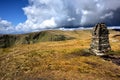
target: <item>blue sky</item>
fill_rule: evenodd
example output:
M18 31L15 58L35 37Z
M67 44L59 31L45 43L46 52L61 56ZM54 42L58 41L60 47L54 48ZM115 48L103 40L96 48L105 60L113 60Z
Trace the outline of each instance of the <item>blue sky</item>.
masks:
M74 28L84 28L93 27L95 24L103 22L106 23L107 26L110 26L120 28L120 0L0 0L0 34L10 34L25 33L38 31L51 29L55 29Z
M22 8L28 5L28 1L26 0L0 0L0 18L7 20L13 23L13 25L17 25L18 23L23 22L26 20L26 15L24 15L24 10L23 12Z

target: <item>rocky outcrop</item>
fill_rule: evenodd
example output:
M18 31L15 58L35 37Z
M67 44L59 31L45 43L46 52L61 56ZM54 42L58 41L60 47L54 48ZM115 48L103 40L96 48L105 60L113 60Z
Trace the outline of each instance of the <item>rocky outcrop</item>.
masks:
M97 55L103 55L107 52L111 50L111 48L109 42L109 32L105 24L103 23L99 24L98 24L93 28L92 35L92 41L90 47L90 51Z

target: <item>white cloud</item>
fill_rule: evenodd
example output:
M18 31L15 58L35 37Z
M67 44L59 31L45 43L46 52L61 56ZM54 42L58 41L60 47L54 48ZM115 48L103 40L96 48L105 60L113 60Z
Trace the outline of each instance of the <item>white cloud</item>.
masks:
M74 16L73 18L68 18L67 21L74 21L75 20Z
M86 0L73 0L75 1L71 0L29 0L30 4L30 5L22 9L26 12L25 13L27 16L29 22L32 23L31 27L35 25L36 25L36 28L39 27L39 29L42 28L53 28L58 26L62 26L70 24L70 23L67 22L71 21L75 26L75 24L80 25L95 24L97 22L101 21L101 19L106 19L108 17L112 16L112 14L106 11L113 10L114 10L120 7L120 1L116 0L112 1L114 0L88 0L90 1ZM41 25L45 22L51 19L52 18L54 18L54 24L56 25L47 25L39 26ZM111 5L112 3L112 7ZM69 15L69 19L68 17Z
M10 30L11 29L18 32L30 32L37 31L45 29L52 29L54 28L63 26L68 25L79 25L83 26L91 24L96 24L97 22L101 22L103 19L103 21L109 18L109 17L112 18L114 13L113 11L118 9L119 7L120 9L120 0L27 0L29 1L29 5L23 8L24 12L27 17L27 20L25 22L21 23L19 23L14 29L11 23L7 21L2 21L0 24L5 25L3 26L5 27L1 27L0 30L1 31L3 32L6 29L6 32ZM7 27L7 29L5 26L9 26L11 27Z
M11 22L6 21L8 20L4 20L0 19L0 34L4 33L5 34L11 33L15 32L14 28L11 23Z
M44 30L44 26L47 28L51 28L52 26L52 28L56 27L57 23L56 25L54 18L49 19L51 20L47 20L43 21L40 25L42 29L43 28Z
M113 14L115 13L111 12L109 13L107 13L99 18L103 19L108 18L113 18Z
M11 26L11 22L9 22L6 20L0 20L0 26L4 28L6 28L10 26Z

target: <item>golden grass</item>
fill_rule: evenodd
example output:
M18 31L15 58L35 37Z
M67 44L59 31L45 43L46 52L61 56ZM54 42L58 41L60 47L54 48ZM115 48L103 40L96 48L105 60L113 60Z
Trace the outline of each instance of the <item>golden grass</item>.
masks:
M73 35L79 37L81 37L80 38L72 40L63 41L53 42L42 42L34 44L26 45L21 45L15 46L11 48L4 49L0 49L0 80L119 80L120 78L120 67L116 65L109 61L106 61L96 56L83 56L82 54L87 52L89 48L90 42L91 41L90 32L84 31L79 32L80 35ZM113 41L117 39L112 38L112 35L116 34L115 32L111 32L110 39L110 41L112 48L113 51L117 51L120 50L120 41ZM65 33L68 35L69 35L69 33Z

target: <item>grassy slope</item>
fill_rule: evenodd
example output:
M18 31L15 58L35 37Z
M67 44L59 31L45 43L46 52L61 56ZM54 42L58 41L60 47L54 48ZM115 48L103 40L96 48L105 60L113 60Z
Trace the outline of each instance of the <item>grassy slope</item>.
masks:
M54 31L50 30L48 31L36 32L32 33L17 35L6 35L0 36L0 45L1 49L3 46L5 48L10 47L15 45L26 44L36 43L40 42L51 41L62 41L67 40L74 39L74 36L68 35L69 34L63 31L58 30ZM71 33L78 35L77 34L77 33L72 32L68 32Z
M85 54L88 54L88 50L91 38L90 33L90 31L76 31L72 32L64 32L65 35L77 37L73 40L62 41L42 42L37 43L35 44L31 44L27 45L27 44L15 46L11 48L1 49L0 50L0 80L119 80L120 78L120 67L116 65L109 61L106 61L96 56L85 56ZM120 53L118 52L120 49L120 42L117 38L111 37L113 36L120 33L112 31L111 32L110 37L110 41L112 48L114 51ZM52 31L52 33L57 34L57 31ZM62 33L61 31L60 35ZM76 33L78 34L73 34Z

